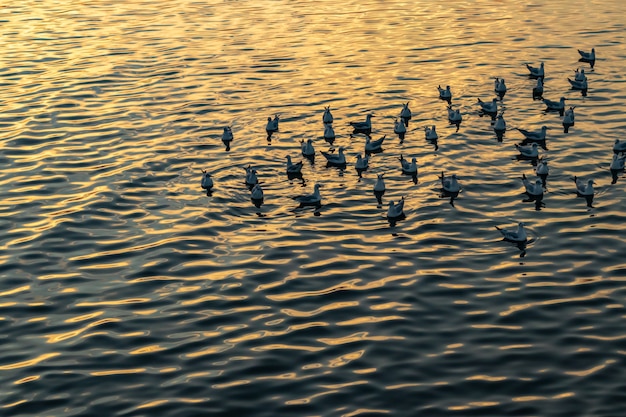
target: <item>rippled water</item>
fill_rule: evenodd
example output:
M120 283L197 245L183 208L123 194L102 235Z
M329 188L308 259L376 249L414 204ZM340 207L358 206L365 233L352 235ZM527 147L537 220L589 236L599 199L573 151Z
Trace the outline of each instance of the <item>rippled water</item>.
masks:
M626 409L624 301L626 295L625 184L623 172L613 185L609 169L614 139L624 139L626 41L621 2L477 2L185 1L67 2L50 0L17 2L2 8L0 116L0 244L1 414L9 416L190 416L194 415L291 416L421 415L436 416L623 416ZM549 126L546 156L551 167L541 208L527 202L520 176L535 178L532 162L515 159L522 136L515 128L536 129ZM559 113L545 113L543 102L533 99L526 64L543 62L546 68L545 98L565 97L576 112L576 124L565 134ZM348 121L361 120L374 113L372 137L387 136L383 152L374 155L361 179L354 170L354 157L363 152L364 135L351 136ZM494 98L493 77L505 77L509 90L500 103L509 128L499 143L488 117L480 117L476 100ZM347 169L327 168L319 152L331 148L323 139L322 110L331 105L337 137L333 146L346 148ZM312 138L318 154L313 164L305 159L302 180L286 178L285 157L300 160L300 141ZM514 228L518 221L525 221L531 238L525 248L504 242L495 227ZM465 117L458 131L447 122L446 103L438 99L436 86L451 85L453 104ZM458 174L463 189L453 205L440 195L440 171ZM244 166L256 167L266 197L256 208L244 183ZM572 176L595 179L596 195L591 208L575 192ZM322 184L322 208L298 208L292 197L311 192L315 183ZM414 112L404 142L393 133L393 123L406 101ZM405 219L391 225L385 216L388 202L405 196ZM586 97L569 87L575 68L585 68L590 83ZM399 171L399 155L418 157L418 183ZM379 205L372 192L377 173L385 173L387 192ZM216 185L210 196L200 188L201 169L211 171ZM280 129L268 142L264 124L273 114L280 114ZM435 124L440 135L437 148L424 140L423 126ZM577 47L598 52L595 66L578 62ZM227 152L220 139L223 126L232 125L235 139Z

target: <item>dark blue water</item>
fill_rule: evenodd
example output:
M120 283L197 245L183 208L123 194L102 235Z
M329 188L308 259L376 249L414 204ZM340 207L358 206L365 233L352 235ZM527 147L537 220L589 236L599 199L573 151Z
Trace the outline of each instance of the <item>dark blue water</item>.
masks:
M70 3L51 1L13 3L2 8L0 87L0 415L16 416L513 416L622 417L626 411L624 304L626 298L625 177L620 171L614 180L609 169L616 139L624 140L626 35L620 2L553 3L474 2L468 3L255 1L193 2L142 1ZM549 126L543 157L550 165L541 206L528 201L520 177L536 178L533 161L517 159L518 128L534 130ZM535 66L545 62L545 99L565 97L576 113L576 123L565 134L559 113L545 112L543 101L534 99L526 63ZM348 122L362 120L373 113L372 138L387 135L382 152L371 155L370 168L359 176L354 168L355 156L364 152L364 135L353 134ZM477 100L492 101L495 77L504 77L509 90L498 103L509 128L499 142L492 119L479 114ZM302 179L286 177L285 156L301 161L300 141L312 138L318 156L304 162ZM255 168L264 191L263 204L255 207L243 179L248 164ZM464 114L460 127L448 124L447 103L438 98L437 86L451 85L452 105ZM523 220L530 238L524 246L503 241L496 227L514 229ZM458 175L462 190L453 203L441 191L440 172ZM414 113L403 141L393 132L394 121L407 101ZM347 156L346 168L327 167L320 152L342 146ZM596 181L592 204L577 196L573 176ZM336 138L332 146L323 139L322 111L331 105ZM321 183L322 207L299 207L293 197L310 193ZM386 216L388 202L405 197L405 219L390 223ZM585 96L567 83L577 68L584 68L590 85ZM399 156L418 158L416 181L400 171ZM384 173L387 189L379 203L372 191L378 173ZM203 168L213 175L215 186L210 196L199 186ZM268 141L265 124L278 113L281 127ZM425 140L423 127L435 125L440 135L436 145ZM221 140L223 126L232 126L234 139L228 152ZM579 61L578 48L597 53L595 65Z

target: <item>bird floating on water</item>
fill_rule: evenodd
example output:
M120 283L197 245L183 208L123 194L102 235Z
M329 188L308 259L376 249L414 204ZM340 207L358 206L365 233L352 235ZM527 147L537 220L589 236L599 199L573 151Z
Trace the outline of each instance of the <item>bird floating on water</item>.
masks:
M540 158L538 161L535 171L537 175L545 181L545 179L548 175L549 173L549 169L548 162L544 158Z
M369 165L369 160L370 156L366 154L363 158L359 153L356 158L357 160L355 164L355 169L358 171L364 171L368 169Z
M251 191L251 198L254 200L262 200L264 197L263 191L261 185L257 183L258 184L255 184Z
M230 144L233 140L233 135L232 130L230 126L227 126L223 128L222 141L226 147L226 151L230 150Z
M328 152L322 151L320 151L321 153L326 159L329 165L340 166L345 166L346 164L346 159L344 154L344 150L343 146L338 148L338 153L336 154Z
M543 184L541 179L537 179L533 184L523 173L522 178L522 182L525 188L525 192L531 197L535 198L543 196Z
M462 115L459 109L452 109L452 106L449 105L447 108L448 112L448 119L450 123L451 124L455 124L458 126L462 121Z
M614 170L623 171L625 167L626 155L626 154L614 154L612 160L610 167L611 170Z
M336 137L335 132L331 124L325 124L324 127L324 139L328 142L332 144Z
M244 168L246 172L245 182L246 184L247 185L251 187L258 183L257 171L254 169L249 165L249 166Z
M495 226L500 232L503 236L505 240L517 243L527 242L527 234L524 228L524 223L519 221L517 230L513 231L505 229Z
M397 118L394 122L394 133L399 135L400 139L403 140L407 131L405 123L401 120L399 122Z
M590 64L591 68L593 68L595 63L596 58L595 53L595 48L592 48L590 52L588 52L578 49L578 52L580 56L579 62L585 62Z
M578 68L574 70L575 74L575 75L574 79L577 81L583 81L587 79L585 72L583 68L579 69Z
M485 102L478 98L477 101L481 108L481 111L488 114L496 114L498 109L497 104L497 99L493 98L491 102Z
M396 205L393 201L390 201L389 204L387 213L387 217L390 219L396 219L402 217L404 214L403 210L404 204L404 197L402 197L398 202Z
M270 117L268 117L268 121L266 127L266 132L267 132L269 136L270 134L278 131L279 129L279 116L280 115L276 114L273 119Z
M440 86L440 85L436 88L438 88L439 96L440 99L450 102L452 98L452 94L449 85L447 85L445 89Z
M504 79L496 77L495 80L494 84L495 84L494 88L496 93L501 97L506 93L507 89Z
M324 112L322 118L323 123L326 124L332 124L334 120L333 116L330 110L330 105L324 108Z
M525 64L527 68L529 71L529 76L533 78L543 78L545 77L544 64L545 63L541 62L539 67L534 67L528 64Z
M302 161L295 163L292 162L291 156L287 155L286 157L287 161L286 166L286 170L288 174L293 174L300 173L302 169L303 165Z
M536 84L533 88L532 95L533 93L533 98L541 98L543 94L544 91L543 80L542 78L537 78Z
M530 159L538 158L538 145L535 141L529 145L523 145L515 144L515 146L519 152L521 157L526 158L532 158Z
M435 141L438 139L438 135L436 131L436 127L437 126L433 125L431 127L427 126L424 128L425 134L425 139L429 141Z
M372 153L381 152L382 150L382 146L386 138L386 135L384 135L379 139L375 140L371 140L371 136L366 136L365 148L365 152L368 153Z
M565 110L563 119L562 124L564 128L564 133L568 133L569 129L569 127L574 126L575 122L574 106L571 106L569 109Z
M301 140L301 151L302 155L307 157L311 157L315 155L315 150L314 148L312 139L307 139L307 141Z
M384 173L380 173L382 174L377 174L377 179L373 189L375 193L384 193L386 189L384 180L383 175L384 177Z
M295 200L299 202L301 206L309 206L313 205L316 206L320 206L322 198L320 192L320 184L314 184L314 190L313 194L299 196L294 198Z
M546 106L546 110L549 111L559 111L561 115L563 115L565 106L565 102L566 98L565 97L561 97L559 101L555 101L547 99L544 98L543 101Z
M586 79L582 80L583 81L573 80L569 78L568 77L568 81L570 84L572 89L576 90L580 90L584 91L588 90L588 83Z
M407 104L403 104L403 109L401 110L400 117L403 123L408 127L409 120L412 118L412 113L409 107L409 102L405 103Z
M504 118L502 113L499 113L497 117L493 126L494 131L496 131L496 133L502 133L506 131L506 122Z
M517 128L518 131L524 135L526 141L545 141L546 139L546 132L549 128L545 125L540 128L540 130L535 131L531 131L523 129Z
M401 163L401 168L403 173L406 174L417 174L418 170L417 164L416 157L412 158L411 162L410 162L405 159L404 159L403 155L400 155L399 159Z
M458 179L456 174L452 174L451 176L445 176L443 170L441 174L441 179L442 187L443 191L450 194L454 194L460 192L460 184L458 183Z
M366 114L366 120L362 122L352 122L348 123L353 127L355 133L371 133L372 127L371 118L374 117L372 114L368 114L367 116Z
M202 170L202 172L201 187L206 190L208 195L212 189L214 185L214 183L211 174L206 171L207 170Z
M626 152L626 142L622 142L618 139L616 139L614 143L613 149L614 153L617 153Z

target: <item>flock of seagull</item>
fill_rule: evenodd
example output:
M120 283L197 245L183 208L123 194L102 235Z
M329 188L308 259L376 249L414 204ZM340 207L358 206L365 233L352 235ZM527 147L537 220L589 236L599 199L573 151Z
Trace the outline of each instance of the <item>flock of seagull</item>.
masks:
M532 181L523 174L522 182L529 201L534 201L538 210L542 205L544 189L549 172L548 162L539 155L539 147L545 149L546 131L550 128L543 126L537 130L516 129L525 137L523 142L515 145L519 153L518 159L532 160L538 178ZM544 62L537 67L526 64L530 78L537 80L532 92L534 99L542 100L548 112L558 112L563 119L564 133L575 123L574 107L565 108L565 96L555 101L543 97L543 83L545 75ZM364 121L350 122L354 135L361 134L365 135L364 155L358 155L354 166L359 176L369 168L370 155L381 151L387 135L377 139L371 139L373 114L367 114ZM502 112L498 112L498 101L502 99L508 90L504 78L495 78L494 88L497 98L485 102L478 98L479 114L491 116L493 129L500 142L507 127ZM263 202L264 194L258 179L256 169L249 165L245 170L245 182L251 193L251 200L258 208ZM626 142L620 142L618 138L613 146L614 156L610 167L614 184L619 173L624 171L626 159ZM459 129L463 117L459 109L452 109L452 92L450 86L438 86L439 98L447 102L449 123ZM462 189L456 174L446 175L443 171L440 176L442 196L450 197L451 205ZM403 141L412 116L408 102L403 104L399 116L394 123L394 132ZM529 240L523 222L519 222L516 230L508 230L496 226L505 240L523 245ZM587 200L587 205L591 208L595 192L592 179L584 180L575 176L574 181L577 194ZM341 146L335 151L319 151L329 166L345 168L347 164L345 149ZM404 209L404 196L398 202L389 201L386 217L392 225L405 218ZM312 194L303 195L293 198L302 206L321 207L322 198L319 184L315 184ZM325 106L322 118L324 129L324 139L332 145L335 139L333 124L334 119L329 106ZM581 90L583 95L587 95L588 81L584 69L576 69L574 77L568 80L573 90ZM401 154L399 167L403 174L411 176L416 184L418 171L417 160L413 156L409 161ZM289 154L286 158L286 173L290 179L302 177L303 161L294 162ZM383 173L377 175L373 191L380 205L386 189ZM311 138L300 143L301 154L312 161L317 154ZM280 116L268 117L266 126L267 140L271 140L272 135L279 130ZM203 170L201 186L209 196L215 184L210 173ZM425 139L437 146L438 134L433 124L424 128ZM581 62L589 63L593 69L595 62L595 48L588 52L578 50ZM231 126L223 127L222 141L228 151L233 140L233 134Z

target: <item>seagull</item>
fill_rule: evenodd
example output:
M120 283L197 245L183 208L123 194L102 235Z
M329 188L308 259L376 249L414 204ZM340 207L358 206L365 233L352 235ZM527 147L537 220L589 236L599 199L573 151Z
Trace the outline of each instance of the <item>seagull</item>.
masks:
M569 109L564 112L564 115L562 123L564 128L564 133L568 133L569 126L570 127L574 125L575 121L574 107L572 105Z
M401 110L400 117L405 124L408 125L408 121L412 118L412 113L408 106L409 102L405 103L407 104L403 104L403 109Z
M332 165L341 166L346 165L346 159L344 153L344 148L339 146L338 150L338 154L329 153L329 152L320 151L323 156L327 159L328 164Z
M389 202L388 212L387 213L387 217L392 219L397 218L403 216L404 197L402 197L398 202L396 205L393 201Z
M620 140L616 138L613 149L614 153L626 152L626 142L620 142Z
M535 171L538 176L546 178L549 173L549 171L548 162L542 158L540 160L539 158Z
M334 120L332 113L330 111L330 106L326 106L324 109L324 112L322 118L324 124L332 124Z
M394 133L395 133L402 136L406 133L406 126L404 122L403 121L399 121L396 119L395 118L394 125Z
M417 174L418 171L416 157L413 157L411 162L408 162L405 158L404 160L403 155L402 154L399 158L401 162L402 172L406 174Z
M262 200L264 196L263 193L263 191L259 183L255 184L251 191L251 198L254 200Z
M206 171L207 170L202 170L203 175L202 176L201 183L201 187L209 192L213 187L214 183L211 177L211 174Z
M456 174L452 174L451 176L445 177L443 170L441 176L442 187L445 192L452 194L458 193L460 190L460 185L457 178Z
M386 189L383 177L383 173L379 174L377 174L377 180L374 186L374 192L377 193L384 193Z
M300 161L296 163L292 163L291 156L287 155L286 157L287 161L286 170L288 174L293 174L300 173L303 166L303 162L301 161Z
M321 195L319 189L321 184L314 184L314 193L309 195L304 195L293 198L297 201L303 206L310 205L314 205L319 206L321 203Z
M258 183L257 171L256 170L251 168L250 165L248 167L244 168L246 170L246 174L245 183L250 186L252 186Z
M500 232L503 236L505 240L513 242L518 242L518 243L527 241L527 236L526 232L524 228L524 223L519 221L517 231L512 231L505 229L500 228L497 226L495 226Z
M527 194L532 197L538 197L543 195L543 188L541 179L537 179L534 184L528 180L524 173L522 176L522 181L525 188Z
M325 124L324 127L324 139L327 141L331 142L335 140L335 132L331 124Z
M481 109L484 113L493 114L497 113L497 99L493 98L492 102L490 103L483 102L479 97L478 99L478 103L481 107Z
M279 116L275 115L273 120L271 117L268 117L268 122L266 126L266 131L269 135L274 132L277 132L279 128Z
M593 48L592 47L591 52L586 52L579 49L578 50L579 55L580 53L581 59L581 60L588 61L595 61L595 48Z
M375 116L368 114L365 121L363 122L351 122L349 123L353 128L356 131L371 131L372 126L371 123L371 118Z
M544 89L543 84L542 78L537 78L537 81L535 86L533 89L533 97L541 97L543 94Z
M360 154L356 157L357 161L355 164L355 169L358 171L364 171L368 169L369 165L369 156L366 154L363 158Z
M440 85L436 88L438 88L440 100L441 99L449 101L452 99L452 95L449 84L444 90Z
M303 156L305 156L310 157L315 155L315 150L312 143L312 139L307 139L307 141L301 140L301 151Z
M518 128L517 129L519 132L523 134L526 140L531 141L544 141L546 138L546 129L550 129L544 125L545 126L542 126L540 130L536 131L530 131Z
M495 92L500 95L503 95L507 90L506 84L505 83L505 79L496 77L495 80Z
M623 155L614 154L613 157L610 167L611 170L620 171L625 170L626 155L622 154Z
M545 63L541 62L539 67L534 67L528 64L525 64L530 73L529 75L534 78L544 78L544 64Z
M230 126L227 126L223 128L222 141L227 147L228 149L233 139L233 135L232 130Z
M438 134L437 134L435 125L432 125L432 127L425 127L425 136L426 140L432 141L436 141L438 138Z
M561 97L559 101L555 101L547 99L544 98L543 101L546 105L547 106L547 110L554 110L562 112L564 111L566 97Z
M447 106L448 112L448 118L450 123L455 124L460 124L462 120L462 116L459 109L457 109L453 110L451 106Z
M570 84L572 89L577 90L587 90L588 88L588 83L586 79L582 80L583 81L573 80L569 78L568 77L568 81Z
M386 137L386 134L379 139L375 140L371 140L371 136L366 136L365 151L369 153L382 151L382 145Z
M577 194L581 196L590 196L594 195L594 190L593 186L594 182L592 179L585 181L577 177L575 175L573 179L576 185L577 193Z
M538 146L536 142L531 143L533 144L527 145L523 145L515 144L515 146L520 153L520 156L527 158L537 158L538 156Z
M497 117L495 122L493 128L497 133L501 133L505 131L506 131L506 122L504 118L502 113L500 113Z
M585 74L584 69L581 68L579 71L578 67L575 71L574 69L575 74L575 78L573 78L577 81L583 81L587 79L586 75Z

